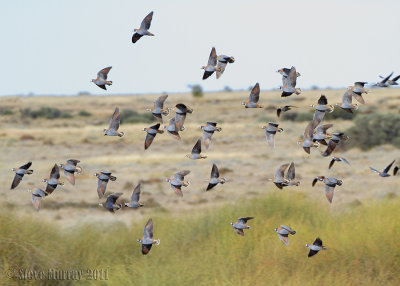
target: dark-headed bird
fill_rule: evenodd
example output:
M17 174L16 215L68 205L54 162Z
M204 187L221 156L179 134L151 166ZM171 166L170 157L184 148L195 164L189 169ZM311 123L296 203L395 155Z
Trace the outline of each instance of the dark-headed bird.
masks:
M328 105L328 101L325 95L321 95L318 101L317 105L311 105L311 107L315 108L315 111L312 119L320 124L323 119L326 112L333 112L334 108L334 106L332 105Z
M279 238L285 246L287 246L289 245L289 241L288 238L289 234L293 235L296 234L296 231L287 226L282 225L278 228L273 229L277 232Z
M226 67L228 63L234 63L235 60L234 57L232 57L224 55L218 55L217 58L218 63L217 64L216 78L218 79L224 72Z
M64 171L64 173L68 181L73 185L75 185L75 178L74 174L76 173L80 173L82 172L82 168L79 166L76 165L81 161L73 159L69 159L68 161L67 159L67 164L60 164L60 166Z
M141 184L139 183L134 189L131 196L131 200L130 203L125 203L125 207L136 208L138 208L144 206L144 204L140 202L139 202L141 190Z
M107 185L109 180L114 181L117 179L116 177L111 175L111 172L100 171L102 172L94 174L98 179L98 184L97 191L99 199L101 199L104 195L106 191Z
M217 123L215 122L207 122L207 125L205 126L201 126L201 128L203 131L203 137L202 135L203 142L205 146L205 148L207 151L209 147L211 142L212 136L213 135L215 131L220 132L222 129L219 127L217 127Z
M46 182L47 184L45 191L45 192L47 195L52 193L56 188L59 185L64 185L64 183L63 182L59 182L60 177L59 168L57 164L55 164L52 169L50 174L49 178L43 179L43 182Z
M227 181L226 180L224 177L219 178L219 171L217 166L215 165L217 164L213 164L211 172L211 177L208 185L206 191L208 191L215 187L218 183L223 184Z
M134 29L134 33L135 32L132 37L132 43L136 43L142 36L155 36L149 31L149 27L150 28L153 15L153 11L152 11L142 20L141 25L139 29Z
M259 83L256 83L254 87L252 89L249 97L249 101L245 102L241 102L243 103L241 104L245 106L245 108L261 108L263 107L259 104L258 103L259 99L260 89Z
M201 154L201 139L198 139L193 148L191 153L185 156L191 159L204 159L208 157Z
M244 236L244 229L249 229L251 228L247 223L248 220L254 219L254 217L242 217L237 219L239 220L236 222L231 222L231 224L236 233L242 236Z
M143 131L146 131L146 135L145 142L144 146L145 150L149 148L157 134L161 134L165 132L163 130L159 130L160 126L160 123L156 123L158 124L143 129Z
M387 172L389 172L391 168L395 161L394 159L382 172L377 170L372 167L369 168L374 172L379 174L379 176L384 177L388 177L391 175ZM396 172L397 174L397 171Z
M119 198L119 197L123 195L124 194L120 192L118 193L112 193L108 195L106 200L105 204L101 203L99 205L107 209L108 211L113 212L114 212L121 209L122 208L122 204L117 204L116 202Z
M325 250L327 249L323 244L322 240L320 238L316 238L312 245L306 244L305 246L309 248L308 258L309 257L311 257L315 255L321 250Z
M112 67L110 66L101 70L97 73L97 77L96 79L92 79L92 83L93 82L99 87L105 90L107 90L106 85L112 85L112 81L108 81L107 78L108 74Z
M109 124L109 128L103 130L105 137L106 135L111 136L117 136L122 137L124 136L124 132L118 132L118 131L120 124L120 114L119 109L120 108L116 107L114 112L110 120Z
M11 187L11 189L13 189L17 187L25 174L27 175L31 175L33 172L33 170L28 170L32 164L32 162L29 162L24 165L23 165L18 168L12 168L12 171L16 173L15 174Z
M203 80L207 79L209 77L216 71L220 71L220 68L217 67L217 56L215 48L213 46L211 52L209 56L208 63L206 66L202 66L201 70L202 69L204 69Z
M142 254L144 255L148 254L151 249L153 244L159 245L160 244L160 240L159 239L155 240L153 238L153 222L151 218L150 218L146 224L143 231L143 235L142 239L137 239L138 242L142 244Z

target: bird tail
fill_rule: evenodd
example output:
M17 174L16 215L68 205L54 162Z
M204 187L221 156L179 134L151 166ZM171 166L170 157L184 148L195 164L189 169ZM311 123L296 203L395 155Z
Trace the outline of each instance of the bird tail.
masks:
M111 81L106 81L105 83L108 85L112 85L113 82Z
M123 132L119 132L118 135L119 137L123 137L125 133Z
M117 178L114 176L110 176L110 179L111 181L115 181Z
M33 170L26 170L26 174L31 175L33 172Z

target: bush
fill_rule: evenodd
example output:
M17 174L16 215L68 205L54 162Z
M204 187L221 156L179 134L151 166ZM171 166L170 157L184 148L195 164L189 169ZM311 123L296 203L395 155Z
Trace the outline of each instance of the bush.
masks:
M23 118L28 118L28 117L33 119L42 118L50 119L63 118L72 118L73 116L71 113L67 112L63 112L56 108L50 107L42 107L38 110L32 110L29 108L21 109L20 111L22 119Z
M397 147L400 147L400 115L396 114L369 114L367 115L359 115L355 120L355 125L347 130L346 132L349 136L351 140L349 142L348 147L358 147L363 150L367 150L375 146L378 146L384 144L391 144Z
M192 86L191 87L192 91L192 95L195 97L203 97L203 90L201 86L199 85L194 85Z
M301 112L303 113L293 111L289 111L287 112L283 112L285 113L281 114L282 120L293 121L300 122L311 121L313 118L313 112Z
M325 120L332 120L336 119L351 120L357 115L357 112L353 113L354 114L347 112L338 106L335 106L335 108L333 112L332 113L326 112L325 116L324 117Z
M14 112L10 109L6 108L0 108L0 115L12 115L13 113Z
M121 117L120 115L121 120L121 124L124 123L150 123L154 121L154 116L150 113L139 113L135 111L130 109L126 109L121 112Z
M78 114L80 116L86 117L90 117L92 114L89 112L85 110L81 110Z

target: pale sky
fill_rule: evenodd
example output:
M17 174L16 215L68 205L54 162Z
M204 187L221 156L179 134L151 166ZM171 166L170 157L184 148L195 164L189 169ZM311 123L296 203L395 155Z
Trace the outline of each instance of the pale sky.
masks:
M400 74L399 54L400 48L399 25L400 1L372 1L366 0L344 1L282 1L232 0L228 1L206 0L199 1L171 0L146 1L64 0L26 0L2 1L0 15L1 52L0 95L29 94L72 95L84 90L93 94L130 94L156 92L180 92L189 91L188 84L201 84L204 90L221 90L226 86L236 89L245 89L259 81L261 89L279 88L282 79L276 70L294 65L302 75L298 80L298 87L305 88L315 85L322 87L342 87L350 85L355 81L378 81L378 75L386 75L393 71ZM228 67L219 81L213 76L203 82L201 66L206 65L212 45L216 47L217 52L236 57L236 62ZM151 11L155 12L150 30L156 37L143 37L135 44L130 43L134 28L139 28L141 21ZM108 78L114 82L105 92L90 82L99 70L109 65L113 66Z

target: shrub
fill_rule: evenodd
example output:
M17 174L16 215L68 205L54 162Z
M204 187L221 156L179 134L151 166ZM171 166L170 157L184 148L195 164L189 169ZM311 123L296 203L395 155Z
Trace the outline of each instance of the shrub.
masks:
M311 121L313 117L313 112L301 112L289 111L287 112L283 112L285 113L281 114L282 120L294 121L299 122Z
M49 107L41 107L40 109L36 110L32 110L29 108L21 109L20 111L22 119L23 118L28 118L28 117L33 119L42 118L50 119L63 118L71 118L73 117L71 113L67 112L63 112L57 108Z
M332 113L326 112L325 116L324 117L325 120L332 120L336 119L351 120L357 115L357 112L353 113L353 114L348 112L337 106L335 106L335 108L333 112Z
M10 109L6 108L2 107L4 108L0 108L0 115L12 115L13 113L14 112Z
M152 114L150 113L139 113L136 111L130 109L126 109L121 112L121 117L120 115L121 121L121 123L150 123L154 121L154 118Z
M203 90L201 86L199 85L192 85L194 86L190 86L192 90L192 95L195 97L202 97L203 95Z
M400 115L396 114L369 114L367 115L359 115L355 120L355 125L347 130L346 133L351 139L347 145L349 148L354 147L358 147L363 150L367 150L375 146L378 146L382 144L391 144L397 147L400 147Z
M78 114L79 116L88 117L92 115L91 113L85 110L81 110Z

